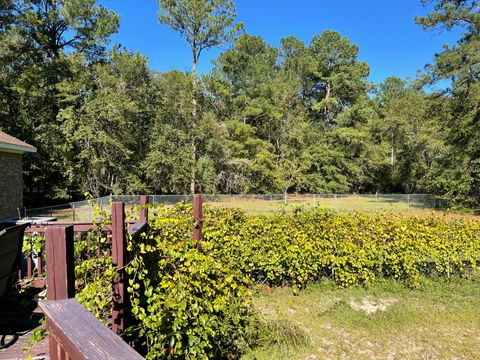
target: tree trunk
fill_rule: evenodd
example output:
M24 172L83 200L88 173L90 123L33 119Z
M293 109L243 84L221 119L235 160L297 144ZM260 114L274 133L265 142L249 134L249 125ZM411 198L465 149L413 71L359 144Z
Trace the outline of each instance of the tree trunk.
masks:
M192 151L191 155L192 161L191 177L190 190L193 196L196 191L196 173L197 153L196 130L198 113L197 112L197 62L196 53L194 53L193 69L192 74L193 72L193 86L192 109L192 140L191 138Z
M328 100L331 96L331 85L328 81L326 83L326 87L325 92L326 90L325 99ZM325 106L323 110L324 119L328 124L329 120L329 110L328 106Z
M394 136L392 133L391 153L391 166L393 166L395 162L395 158L394 145Z

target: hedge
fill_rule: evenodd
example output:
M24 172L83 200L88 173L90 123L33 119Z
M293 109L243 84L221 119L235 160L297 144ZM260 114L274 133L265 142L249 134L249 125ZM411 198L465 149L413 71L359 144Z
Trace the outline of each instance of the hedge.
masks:
M247 215L238 209L206 208L204 214L204 239L202 243L203 251L223 264L246 275L255 283L266 283L272 286L281 285L294 285L302 287L307 283L325 277L332 278L341 286L367 285L377 277L391 277L404 281L413 286L418 285L423 278L461 274L470 269L478 268L480 256L480 222L472 220L452 219L439 215L421 216L404 216L387 213L376 214L358 213L338 214L328 211L315 209L311 210L298 209L292 213L283 213L267 216ZM173 208L161 210L151 224L156 235L174 242L189 237L191 229L189 220L191 212L191 206L183 204Z
M202 251L197 251L195 242L191 240L193 223L191 205L182 203L172 207L151 207L150 230L138 240L128 240L133 259L126 268L129 278L128 290L131 295L131 312L136 322L128 331L132 337L141 341L149 359L197 359L204 358L237 359L254 343L260 324L252 305L251 284L267 284L271 286L290 285L297 289L323 278L330 278L342 286L367 285L379 277L390 277L417 287L425 278L448 277L454 274L462 275L479 266L480 252L480 223L472 220L452 220L442 216L404 217L387 213L379 214L338 214L316 209L262 216L247 215L238 209L204 207ZM112 273L107 263L103 264L103 271L99 274L88 260L77 267L77 275L83 282L83 289L78 296L84 305L100 317L109 304L108 285ZM101 277L91 282L95 276Z

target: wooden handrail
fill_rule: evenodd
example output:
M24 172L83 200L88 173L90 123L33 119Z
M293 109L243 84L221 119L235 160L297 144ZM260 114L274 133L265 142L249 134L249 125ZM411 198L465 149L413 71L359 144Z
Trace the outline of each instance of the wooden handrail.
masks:
M138 222L134 223L128 227L128 231L129 235L133 238L135 238L141 234L142 233L146 231L148 226L148 222Z
M40 306L45 314L46 320L46 325L50 335L54 337L57 344L57 353L68 354L68 359L77 360L127 360L145 359L134 350L118 336L105 326L74 299L67 299L61 300L40 302Z
M50 223L37 224L33 224L24 232L29 233L44 233L48 227L57 227L68 226L72 225L74 228L74 232L89 232L87 231L98 229L97 225L95 225L91 222L48 222ZM104 231L111 232L112 225L107 225L101 229ZM131 225L136 222L130 221L126 224Z

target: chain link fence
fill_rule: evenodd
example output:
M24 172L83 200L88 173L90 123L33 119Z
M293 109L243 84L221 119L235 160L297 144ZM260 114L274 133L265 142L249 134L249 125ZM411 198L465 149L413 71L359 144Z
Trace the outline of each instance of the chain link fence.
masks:
M429 194L303 194L271 194L267 195L257 194L249 194L247 195L203 195L205 205L214 206L239 208L250 214L267 214L283 210L290 210L298 206L307 207L315 207L329 209L338 212L349 212L353 211L372 212L390 211L395 212L423 213L444 208L441 201ZM53 217L60 221L91 221L94 217L94 205L98 205L103 209L109 211L111 202L121 201L126 203L127 210L140 202L140 195L113 195L103 197L90 201L71 202L67 204L33 209L25 209L25 217L33 218L38 217ZM155 205L172 206L180 202L192 202L193 197L189 195L149 195L149 203Z

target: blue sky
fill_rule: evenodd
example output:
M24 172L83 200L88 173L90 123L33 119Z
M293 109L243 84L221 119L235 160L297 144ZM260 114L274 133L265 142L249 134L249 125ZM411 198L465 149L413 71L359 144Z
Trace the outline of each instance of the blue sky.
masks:
M418 0L236 0L238 20L244 22L246 31L250 34L262 36L269 43L277 46L282 38L291 35L296 36L308 44L314 35L328 29L338 31L360 47L359 58L367 62L371 68L371 81L380 82L389 76L397 76L403 78L414 77L419 69L432 60L435 53L440 52L444 43L455 43L459 33L438 33L425 31L413 21L415 16L425 14L429 9L425 9ZM172 69L191 70L191 56L190 51L184 40L166 25L160 25L157 19L158 4L156 0L100 0L101 4L121 15L121 25L119 33L113 36L111 44L120 44L133 51L138 51L149 58L149 66L154 70L167 71ZM200 60L199 70L204 73L212 67L211 60L228 47L205 52Z

